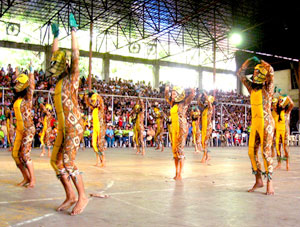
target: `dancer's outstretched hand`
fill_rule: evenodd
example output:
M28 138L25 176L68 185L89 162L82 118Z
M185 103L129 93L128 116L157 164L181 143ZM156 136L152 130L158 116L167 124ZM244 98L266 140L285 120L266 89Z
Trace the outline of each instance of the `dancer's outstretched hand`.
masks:
M73 14L71 13L69 17L69 23L71 28L76 28L77 30L78 26L78 25Z
M247 60L252 61L256 64L260 64L261 62L261 61L258 57L254 56L250 58Z
M59 34L59 25L55 23L52 23L51 26L52 33L54 36L54 38L57 38Z

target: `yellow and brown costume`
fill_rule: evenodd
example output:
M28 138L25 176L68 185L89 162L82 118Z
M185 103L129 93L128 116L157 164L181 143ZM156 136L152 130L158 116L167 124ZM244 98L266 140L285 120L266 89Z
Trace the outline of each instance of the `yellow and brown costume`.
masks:
M170 114L171 118L171 140L173 156L176 159L182 160L185 157L184 152L184 148L186 140L186 138L188 134L188 126L186 114L188 109L188 107L195 95L193 88L189 90L189 95L187 95L187 97L185 92L182 88L178 87L174 87L173 90L178 94L174 101L172 100L170 96L169 92L165 91L165 98L167 101L171 106Z
M144 149L145 145L144 144L144 138L143 134L144 130L144 116L145 108L143 100L139 98L137 102L132 111L133 118L135 123L134 124L133 130L134 132L134 142L135 142L137 147L141 147L140 146Z
M209 141L212 133L213 126L212 121L213 107L214 97L212 96L208 96L204 95L202 100L199 95L198 104L201 110L202 108L201 121L201 126L202 124L201 133L201 144L204 151L206 151L208 146Z
M105 119L104 104L103 99L99 94L95 93L91 96L91 100L90 102L86 95L85 97L85 101L90 108L92 109L93 123L92 145L94 152L98 153L100 157L104 154L102 153L105 149L105 140L106 124Z
M252 78L247 78L245 74L247 68L250 63L250 60L247 60L242 66L239 70L237 74L241 81L246 87L250 93L251 115L252 115L251 122L251 129L249 141L249 150L248 154L251 161L253 172L255 175L259 172L265 174L270 181L272 179L273 167L273 160L271 156L271 152L272 140L274 133L274 128L275 124L272 116L271 109L271 105L274 92L274 86L273 82L274 78L274 71L270 64L262 60L255 66L254 73ZM265 172L263 172L259 161L257 156L259 147L261 145L262 154L265 168Z
M289 128L291 110L293 109L294 105L292 101L289 96L280 96L278 99L277 105L276 106L275 111L277 115L275 121L276 122L277 120L277 125L275 122L276 136L276 144L277 158L281 160L281 155L280 142L283 146L283 149L285 153L285 157L282 159L286 159L285 160L289 158L289 153L288 140L290 132L290 126Z
M52 113L50 111L52 110L52 106L50 104L46 104L46 106L45 107L42 103L40 106L42 110L45 115L43 121L43 127L40 138L41 144L42 146L46 146L45 145L49 148L53 145L51 141L52 134L52 130L51 123L53 119Z
M27 163L31 161L30 153L32 146L32 142L34 138L35 130L32 113L32 105L33 95L35 87L34 77L33 73L29 73L29 76L25 75L26 74L21 74L16 78L17 84L15 87L15 90L18 97L13 106L17 124L16 129L16 135L14 143L12 155L18 167L21 163L27 169Z
M201 114L199 109L197 108L193 108L190 114L190 115L192 122L192 135L193 141L195 148L196 151L200 151L202 146L201 145L201 133L200 126Z
M155 120L157 127L156 132L154 138L156 144L159 145L158 136L162 145L163 148L164 144L163 138L164 128L164 116L162 110L157 106L155 106L154 109L154 114Z
M274 120L275 126L273 138L272 147L272 155L273 157L273 153L275 157L275 153L274 148L276 151L276 129L278 126L277 127L278 121L278 115L276 111L276 107L278 102L278 99L277 98L273 98L272 100L271 111L272 116Z
M79 49L74 49L72 53L72 58L70 62L70 58L71 54L67 51L58 50L53 53L51 61L51 67L49 71L54 76L58 76L58 80L56 84L54 97L54 101L58 122L58 133L55 141L51 158L51 164L56 172L58 178L66 174L70 176L75 176L79 174L79 171L74 161L83 136L83 121L81 114L80 107L78 103L79 71L78 63L79 63ZM70 69L66 69L67 60L70 64Z

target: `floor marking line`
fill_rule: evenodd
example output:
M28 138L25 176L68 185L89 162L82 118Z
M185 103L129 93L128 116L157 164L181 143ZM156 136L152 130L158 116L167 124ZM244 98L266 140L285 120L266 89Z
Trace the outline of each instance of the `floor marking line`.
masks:
M51 213L35 218L25 221L18 223L14 225L12 225L12 227L17 226L21 226L27 224L29 224L33 222L39 221L43 219L51 216L55 214L56 213Z
M0 204L4 204L17 203L22 203L33 202L46 201L53 200L64 199L64 197L59 197L57 198L50 198L34 199L23 200L17 201L1 201Z
M110 197L113 199L121 202L130 206L131 206L144 210L148 212L150 212L156 215L165 216L165 214L157 212L151 209L146 208L138 205L133 204L124 200L114 197ZM187 222L185 219L184 221L185 223L193 226L198 226L193 223ZM175 216L174 219L177 219ZM181 218L180 220L182 220Z

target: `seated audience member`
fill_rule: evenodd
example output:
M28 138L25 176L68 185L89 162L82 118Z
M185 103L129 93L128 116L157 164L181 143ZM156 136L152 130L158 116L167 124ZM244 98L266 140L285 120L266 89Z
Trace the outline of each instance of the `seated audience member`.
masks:
M106 129L106 134L105 138L107 142L107 147L113 147L114 143L114 132L111 125L109 125L107 131Z

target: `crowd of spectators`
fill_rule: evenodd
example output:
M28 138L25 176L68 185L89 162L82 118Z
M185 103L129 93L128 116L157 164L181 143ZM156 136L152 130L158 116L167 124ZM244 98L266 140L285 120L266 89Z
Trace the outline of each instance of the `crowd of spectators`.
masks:
M134 146L132 139L133 133L133 125L130 113L134 107L137 96L148 97L145 101L146 111L144 140L148 146L155 146L154 135L156 127L152 112L153 106L155 101L160 102L160 107L167 117L169 113L170 107L164 99L164 84L161 82L159 88L154 88L142 81L134 83L133 81L114 78L107 82L92 78L92 89L101 94L104 100L105 106L107 129L106 134L107 146L112 147L116 146L121 147L127 147ZM249 98L239 94L234 91L228 92L219 91L217 90L215 94L216 99L215 104L214 127L214 131L212 135L212 145L216 146L220 146L225 143L226 146L237 146L245 144L248 136L249 126L251 118L250 108L242 104L249 104ZM33 113L36 129L36 133L34 146L39 146L39 135L42 129L43 114L39 106L40 103L46 103L53 100L53 94L46 91L54 91L55 83L53 78L46 77L43 70L34 71L35 84L37 90L45 90L35 92L33 100ZM86 122L83 146L91 147L92 118L87 106L84 102L83 96L88 87L86 79L82 77L80 82L79 95L78 100ZM9 64L7 68L1 68L0 73L0 83L2 87L11 88L16 77L16 73L28 73L27 70L19 69L14 69ZM9 89L5 90L4 105L12 108L13 96L13 92ZM191 130L189 130L187 145L191 145ZM2 137L0 131L0 145L4 146L6 143ZM2 122L5 126L5 117L1 116ZM165 145L168 145L167 138L165 134ZM201 92L196 88L196 95ZM0 92L0 97L2 100L2 92ZM213 95L212 91L208 93ZM196 97L193 105L196 103ZM188 112L188 121L190 121Z

